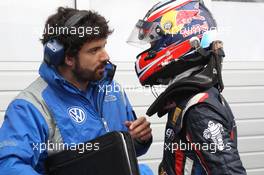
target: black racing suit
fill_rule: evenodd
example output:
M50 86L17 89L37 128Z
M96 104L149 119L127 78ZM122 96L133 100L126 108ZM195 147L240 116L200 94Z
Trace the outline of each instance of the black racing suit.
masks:
M177 107L170 111L168 115L168 119L165 132L164 152L163 159L159 167L159 174L166 175L245 175L246 171L243 166L237 149L237 136L235 120L230 108L227 103L216 88L210 88L209 90L191 97L177 102Z

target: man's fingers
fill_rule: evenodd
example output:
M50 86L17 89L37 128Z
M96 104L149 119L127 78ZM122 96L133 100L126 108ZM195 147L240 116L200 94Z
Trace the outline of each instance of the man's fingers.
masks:
M139 140L145 141L149 140L152 136L152 129L150 127L150 122L147 121L145 117L141 117L134 121L126 121L125 124L129 129L129 132L132 138L141 139Z
M150 128L150 122L146 121L145 122L138 126L132 130L131 131L133 135L141 136L141 134L140 133L149 128Z
M152 134L150 133L142 137L140 137L140 140L144 141L148 141L152 136Z
M149 127L150 128L146 128L146 129L142 131L138 134L140 138L141 138L151 133L152 131L153 130Z
M138 120L133 121L129 128L131 130L135 130L133 129L140 125L147 120L146 119L145 117L141 117L137 119Z
M142 130L139 132L130 131L130 135L134 138L140 138L145 136L146 135L150 134L152 131L153 130L149 127L145 128L144 130Z
M129 128L132 123L132 121L125 121L125 126Z

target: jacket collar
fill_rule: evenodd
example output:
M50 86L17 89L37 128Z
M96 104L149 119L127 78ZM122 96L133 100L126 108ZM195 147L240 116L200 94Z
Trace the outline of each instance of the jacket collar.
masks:
M62 76L61 76L55 68L56 67L48 66L44 61L39 68L39 73L42 78L50 85L57 88L62 88L71 93L78 94L83 94L86 92L83 92L69 82ZM92 88L98 87L101 85L105 85L103 84L107 83L105 77L101 79L103 80L98 81L90 82L89 81L88 90Z

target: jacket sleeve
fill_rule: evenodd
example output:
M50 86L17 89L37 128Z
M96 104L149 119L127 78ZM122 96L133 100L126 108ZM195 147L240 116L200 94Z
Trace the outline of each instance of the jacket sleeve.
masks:
M134 145L136 152L137 156L140 156L146 153L148 150L152 142L152 138L147 141L146 142L142 142L136 139L134 139ZM125 92L124 93L126 108L128 116L128 120L132 121L137 119L136 115L131 105Z
M2 126L0 129L0 164L1 174L8 175L37 175L42 174L41 169L43 170L43 165L40 164L46 155L45 147L40 143L44 143L48 137L48 127L43 117L39 111L30 103L24 100L18 99L12 102L9 106L6 112L4 121Z
M189 109L185 116L186 133L187 139L195 149L196 154L202 164L202 165L207 172L207 174L216 175L245 175L246 171L243 166L237 149L236 138L234 138L234 129L236 129L235 125L230 128L230 123L235 121L227 121L226 117L217 112L206 103L202 103L193 107Z

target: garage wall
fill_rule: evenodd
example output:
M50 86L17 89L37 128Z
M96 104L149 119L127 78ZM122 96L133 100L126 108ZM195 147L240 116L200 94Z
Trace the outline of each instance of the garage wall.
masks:
M0 61L38 61L42 60L42 46L39 40L41 38L44 27L45 22L48 16L56 12L57 7L62 6L74 7L74 0L40 0L36 1L32 0L2 0L0 3L0 31L1 45L0 50L1 52L0 57Z
M263 127L264 123L264 71L263 50L264 42L263 35L258 35L260 32L258 27L252 28L249 36L247 31L250 29L244 26L256 26L260 25L260 21L264 16L258 9L263 9L263 4L237 3L211 2L211 7L219 25L224 27L224 31L222 34L226 49L227 54L227 58L224 64L224 82L226 86L224 94L230 103L236 117L237 121L239 136L239 150L241 154L242 160L250 175L262 175L264 172L264 131ZM38 76L37 71L42 59L42 47L38 40L41 36L42 29L47 16L54 12L57 7L62 5L73 7L75 1L69 0L38 0L38 2L31 0L9 0L0 2L0 35L2 43L0 48L1 52L0 59L0 125L2 122L4 113L8 104L20 91L26 87ZM109 19L111 27L115 29L114 34L109 38L107 48L112 59L118 66L116 78L123 86L127 87L126 91L138 115L143 115L148 107L155 99L152 95L149 90L139 91L140 86L133 69L133 62L136 56L142 49L133 47L126 44L126 40L138 18L142 18L147 10L157 1L155 0L144 1L140 0L111 0L107 1L99 0L78 0L77 3L79 9L86 9L90 8L98 11ZM148 153L140 158L140 162L145 162L149 164L155 172L162 156L162 147L165 123L165 118L160 118L154 116L149 118L152 124L154 138L154 142ZM245 11L251 14L252 18L247 17Z

